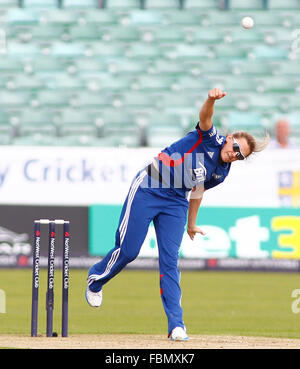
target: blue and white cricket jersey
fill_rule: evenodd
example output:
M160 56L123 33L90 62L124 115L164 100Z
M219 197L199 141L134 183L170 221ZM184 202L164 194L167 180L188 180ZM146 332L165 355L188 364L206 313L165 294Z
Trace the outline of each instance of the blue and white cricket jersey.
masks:
M88 278L88 286L93 292L97 292L129 263L137 257L147 234L150 223L153 222L155 229L159 254L160 292L163 305L168 321L168 334L176 327L184 328L183 315L181 304L180 273L178 269L178 259L179 251L186 224L188 206L187 195L193 187L203 185L205 189L209 189L224 181L230 170L230 164L220 161L220 152L225 142L225 137L217 135L217 130L213 127L207 131L201 131L197 123L196 129L188 134L183 138L161 151L155 159L161 176L155 178L145 169L138 172L131 185L122 209L115 237L115 244L103 259L90 268ZM153 182L155 186L148 185ZM128 286L129 289L135 286Z
M215 127L213 126L207 131L202 131L197 123L194 131L190 132L183 138L163 150L156 159L163 181L163 187L170 186L180 196L187 197L187 193L195 186L204 186L204 189L209 189L223 182L227 176L229 172L231 164L220 161L220 152L224 145L225 141L225 136L219 136Z

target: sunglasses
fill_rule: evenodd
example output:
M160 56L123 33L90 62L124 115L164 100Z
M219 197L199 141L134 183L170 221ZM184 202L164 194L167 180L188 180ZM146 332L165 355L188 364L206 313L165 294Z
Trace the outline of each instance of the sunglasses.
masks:
M246 158L242 152L241 149L240 145L237 140L233 137L233 150L236 154L237 152L237 159L240 160L244 160Z

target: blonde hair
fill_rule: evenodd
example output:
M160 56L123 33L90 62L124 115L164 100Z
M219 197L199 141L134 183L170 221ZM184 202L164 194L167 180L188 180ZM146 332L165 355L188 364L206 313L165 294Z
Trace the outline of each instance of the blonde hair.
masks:
M270 141L270 136L268 132L265 132L265 136L262 140L257 138L245 131L237 131L239 132L235 132L232 134L234 138L238 139L240 138L244 138L247 142L249 146L250 152L248 156L255 152L260 152L264 150L268 145Z

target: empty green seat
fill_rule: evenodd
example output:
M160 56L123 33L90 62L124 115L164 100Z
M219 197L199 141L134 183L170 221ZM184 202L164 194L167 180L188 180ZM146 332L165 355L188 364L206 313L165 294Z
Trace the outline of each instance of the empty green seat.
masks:
M157 0L145 0L145 8L148 9L161 9L159 10L168 9L174 9L179 8L180 4L179 0L163 0L165 1Z
M6 91L2 90L1 92L0 90L0 106L11 108L17 107L21 107L27 105L29 100L29 93L25 92L11 91Z
M63 136L70 135L85 135L96 136L98 132L97 128L89 112L85 111L81 109L69 109L67 108L60 111L60 117L58 125L59 135Z
M10 89L18 91L18 92L23 91L32 91L32 92L40 89L44 87L44 83L39 79L35 76L32 76L21 73L17 74L15 74L8 77L7 76L7 80L6 84L8 89Z
M82 80L84 84L86 89L92 91L115 91L117 92L130 89L132 88L132 78L126 75L118 76L113 76L108 74L102 73L104 74L96 74L94 75L90 74L86 76L82 74Z
M146 138L147 146L152 147L157 147L161 149L168 146L172 143L182 138L184 134L184 130L178 127L170 125L171 126L151 126L147 127L147 133Z
M56 25L50 24L52 25L45 25L33 26L27 31L29 36L31 40L36 41L45 41L58 40L62 40L65 33L66 33L66 29L61 25ZM21 33L24 32L20 28Z
M57 57L80 57L84 55L86 50L86 48L84 44L79 42L73 43L68 43L57 41L52 43L51 44L50 51L52 56Z
M229 91L248 91L255 90L256 86L256 84L252 77L244 76L236 75L238 76L232 75L222 75L216 76L210 75L212 76L207 76L207 78L208 82L211 87L212 88L216 87L220 88L229 93L231 92Z
M292 43L293 39L293 31L290 29L282 27L269 27L266 29L264 29L264 40L266 44L273 45L288 45Z
M23 7L28 8L49 9L52 8L58 8L58 0L22 0Z
M12 135L9 133L5 133L0 131L0 145L11 145L12 141Z
M112 43L106 42L93 41L95 42L90 42L86 43L85 48L84 55L89 56L87 57L105 58L103 59L114 57L123 57L125 53L125 47L123 44L116 42Z
M300 101L299 96L294 94L290 94L285 96L286 101L285 102L288 111L296 110L300 111Z
M19 5L19 0L1 0L0 3L0 9L2 9L17 8Z
M186 37L185 33L183 29L179 27L169 25L167 26L162 26L158 27L156 26L149 29L144 32L143 37L144 41L148 41L158 43L170 43L185 42L186 38Z
M117 26L113 27L105 28L101 29L102 33L101 37L104 41L111 42L125 42L127 43L139 41L141 38L140 34L140 30L136 27L129 26L123 27L125 26Z
M38 101L38 105L41 107L65 107L71 104L72 96L73 92L62 91L54 90L42 90L37 92L36 99Z
M201 25L206 26L233 26L241 23L241 16L236 12L227 11L219 10L210 10L210 11L202 15L201 20ZM199 14L198 16L198 25L199 23Z
M185 0L184 3L184 8L187 9L218 9L219 7L219 1L217 0L200 0L202 1L196 0Z
M292 111L287 114L287 118L290 122L291 123L292 129L297 129L298 133L299 132L300 126L300 110L296 110L298 111Z
M228 44L217 44L219 45L214 45L213 50L214 55L216 59L220 59L220 60L224 59L229 60L235 60L246 59L248 54L249 50L248 48L244 46L238 47L233 47L232 45Z
M124 111L123 109L119 110L113 109L110 109L106 110L101 114L102 124L104 126L109 130L110 125L114 126L115 127L129 127L134 128L136 127L136 123L134 115L128 112L128 110Z
M82 9L77 15L79 24L88 24L92 25L106 26L117 25L118 23L118 15L113 11L109 11L108 9L102 10L104 9L99 9L95 8L97 9Z
M156 59L153 63L149 68L149 70L153 71L155 73L159 74L163 74L175 76L186 74L186 70L182 62L177 60Z
M191 114L197 113L199 109L198 109L197 105L198 97L196 94L177 92L172 92L170 93L166 92L157 94L156 99L156 104L160 109L164 109L170 116L176 117L176 119L181 121L182 116L187 116ZM186 125L186 120L184 120L183 125Z
M85 57L74 60L73 59L73 64L75 67L78 73L81 74L92 72L98 72L106 70L107 68L106 64L99 60L100 59L88 58L83 58Z
M5 13L5 20L8 25L8 26L15 25L28 25L39 24L40 19L39 16L39 12L33 9L27 9L14 8L10 9L7 9Z
M34 43L24 43L12 40L7 44L7 54L8 56L17 57L26 57L37 56L42 55L42 48L38 45Z
M158 128L165 127L170 127L170 126L174 127L178 130L183 130L183 120L181 115L179 114L171 113L167 113L162 110L162 111L158 112L156 111L147 115L145 118L147 123L147 127L154 127Z
M5 120L7 121L0 121L0 137L5 137L3 136L12 137L14 133L14 129L13 125L8 121L10 120Z
M78 23L79 17L78 19L78 14L77 14L66 9L49 9L51 10L44 11L39 14L39 17L40 23L42 19L43 24L44 23L50 24L70 26Z
M83 41L84 40L99 40L102 36L103 34L96 25L91 25L87 24L83 25L74 25L68 28L68 35L71 42Z
M206 75L229 74L232 72L228 63L220 63L219 60L215 59L210 59L204 60L204 57L202 60L186 61L185 60L182 66L184 71L190 71L188 72L196 76L197 76L201 75L205 77Z
M53 77L53 74L47 75L45 73L42 77L41 75L41 79L43 78L46 88L51 89L57 90L72 91L76 92L75 91L83 88L84 84L80 79L81 78L77 78L74 76L70 76L64 73L56 73L54 78L50 78Z
M10 56L1 55L0 62L0 74L10 72L20 72L24 70L24 66L22 62L19 58L15 57L17 58L8 57Z
M296 81L292 78L287 78L287 76L274 76L266 77L267 76L259 78L256 79L257 87L257 91L262 92L282 92L291 93L295 92L297 85Z
M251 11L246 13L253 18L255 26L263 27L278 26L282 27L283 26L287 26L290 21L291 23L291 20L290 15L285 14L277 11L267 10L269 11L263 11L259 10L261 11ZM251 31L254 30L253 28Z
M232 10L263 10L264 8L264 1L262 0L253 0L249 1L241 0L229 0L229 8Z
M147 90L157 91L170 90L172 89L172 85L177 81L171 76L167 76L163 74L159 75L153 75L142 75L137 78L137 89L142 91Z
M135 44L130 44L126 53L126 56L131 59L141 59L148 60L149 62L150 59L154 60L159 57L163 55L163 52L157 44L151 44L151 45L143 43L133 43Z
M96 109L100 107L106 107L112 104L112 97L110 94L106 94L102 92L93 92L82 90L84 91L78 91L72 96L71 101L74 100L73 106L79 107L83 109L88 108L94 108Z
M189 10L187 9L183 11L182 11L178 9L168 9L168 12L164 13L164 24L177 25L184 26L199 25L199 14L192 9L193 10Z
M38 133L46 135L47 134L51 136L56 136L56 127L54 122L55 118L50 110L44 110L24 109L19 117L18 132L19 136L31 135Z
M97 0L62 0L62 8L71 9L75 9L94 8L98 8L99 6L99 1Z
M273 10L277 9L284 10L300 10L300 4L299 0L283 0L285 1L279 0L268 0L268 9Z
M126 91L124 94L120 95L120 99L124 107L132 109L137 108L150 108L154 106L153 95L153 94L142 93L135 91Z
M177 44L179 45L174 45L173 49L170 49L171 57L172 58L182 60L194 59L199 60L199 58L204 57L208 59L212 56L211 52L208 46L207 45L203 45L195 44L197 45L183 44Z
M259 29L254 29L250 31L242 28L239 26L227 28L223 31L224 35L224 38L227 43L232 44L232 47L247 46L253 45L266 42L265 41L265 36L264 32Z
M289 51L287 47L272 45L274 46L261 45L257 45L250 50L249 54L252 58L261 59L274 59L272 60L281 59L288 59Z
M17 146L53 146L56 138L54 137L49 136L49 134L34 133L29 135L18 137L14 137L11 142L12 145Z
M63 61L58 58L41 55L37 58L27 58L24 62L24 69L33 73L40 74L38 73L56 72L60 72L64 70L65 69L65 65Z
M105 142L103 138L100 138L88 135L82 134L79 134L75 135L70 135L59 137L55 139L53 144L56 146L62 146L60 147L66 146L83 147L87 146L88 147L99 147L104 146L108 147L115 146L106 141Z
M179 87L179 90L184 91L190 91L194 90L194 92L201 92L201 90L208 90L210 87L210 85L206 77L207 76L201 76L183 75L178 77L176 81Z
M163 24L165 17L163 13L159 11L153 11L149 9L150 10L144 11L146 10L132 10L127 14L127 18L130 25L146 26L153 25L159 25Z
M223 33L219 28L209 27L192 27L186 29L187 36L186 38L188 42L191 42L197 44L208 44L219 43L223 42L224 37Z
M235 130L250 130L252 131L256 130L263 129L262 119L262 115L256 112L229 112L222 120L222 125L228 129L232 132Z
M283 98L276 95L268 93L251 93L247 95L247 100L249 104L249 108L253 111L263 112L266 111L274 112L280 105L280 100Z
M127 131L121 130L118 132L114 133L110 133L102 139L103 141L102 146L124 147L132 147L130 148L142 146L141 145L141 139L139 133L136 131Z
M115 59L108 62L108 70L111 74L116 75L123 74L132 75L134 76L138 74L143 73L149 68L150 62L141 60L137 60L125 58L117 58L119 59Z
M297 60L289 61L283 60L285 61L282 61L274 63L273 68L273 72L276 76L277 73L278 75L299 76L299 61Z
M262 63L258 60L237 60L239 61L234 61L230 62L230 65L231 73L237 75L243 75L264 76L271 75L273 71L273 67L271 63L266 62Z
M59 127L59 133L61 136L76 135L84 135L93 137L97 136L97 127L91 124L87 123L78 123L74 124L73 122L71 123L62 123Z
M136 9L141 8L141 1L139 0L105 0L105 7L108 9L125 10Z

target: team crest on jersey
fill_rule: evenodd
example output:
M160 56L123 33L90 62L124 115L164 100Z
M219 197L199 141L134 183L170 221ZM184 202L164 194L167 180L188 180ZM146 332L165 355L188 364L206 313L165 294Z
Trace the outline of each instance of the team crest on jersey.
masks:
M214 155L214 152L207 152L207 153L210 157L212 159Z
M213 173L212 176L213 177L217 180L223 177L221 176L223 175L219 175L215 173Z

